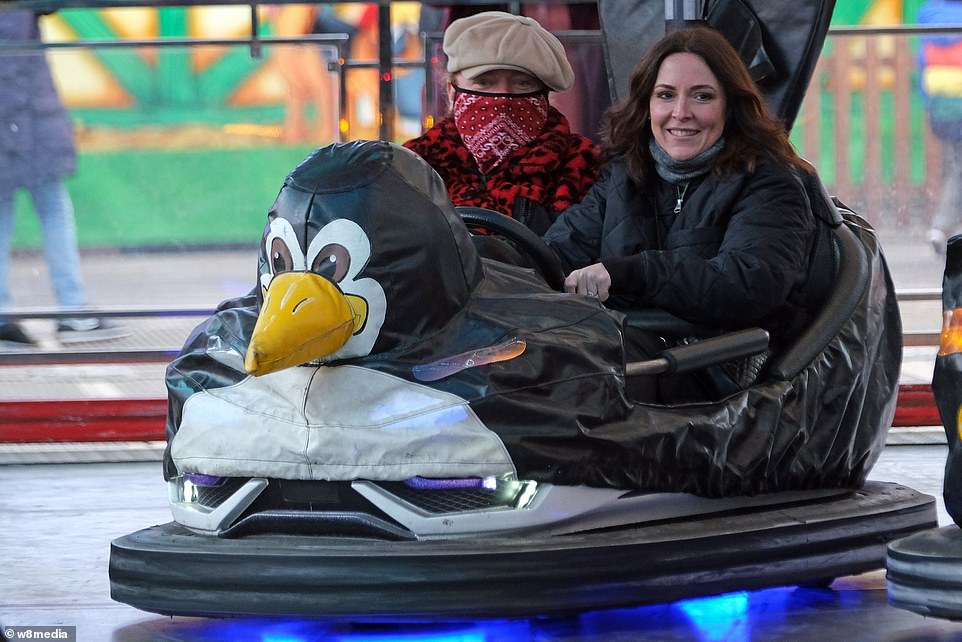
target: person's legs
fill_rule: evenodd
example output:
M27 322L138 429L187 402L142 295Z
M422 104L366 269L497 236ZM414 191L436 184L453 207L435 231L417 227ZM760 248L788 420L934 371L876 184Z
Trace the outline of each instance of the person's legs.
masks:
M943 141L941 146L942 166L942 188L931 225L929 233L929 240L935 250L940 254L944 252L946 239L958 232L962 223L962 165L962 143L955 143L948 141Z
M14 228L13 194L7 195L0 194L0 310L10 307L12 300L8 282L9 274L9 265L11 246Z
M57 303L65 309L87 306L86 294L82 277L73 204L65 185L59 180L31 189L34 206L41 223L43 237L44 253ZM62 318L57 325L58 338L61 343L67 343L118 338L129 335L129 331L123 326L103 318Z
M73 205L68 191L61 181L53 181L30 189L34 205L41 224L43 237L43 249L57 303L64 308L85 306L86 296L81 272Z
M309 138L305 115L305 108L312 94L310 79L305 75L311 71L310 62L305 66L305 51L315 48L300 44L279 44L272 47L272 56L277 69L285 83L287 89L282 140L286 143L303 143ZM277 36L299 36L311 33L316 13L316 8L307 4L282 5L276 14L274 26Z
M12 305L12 297L9 286L9 263L12 239L14 231L14 219L13 194L0 195L0 312ZM17 347L34 345L34 341L24 332L19 323L9 322L0 317L0 347L16 349Z

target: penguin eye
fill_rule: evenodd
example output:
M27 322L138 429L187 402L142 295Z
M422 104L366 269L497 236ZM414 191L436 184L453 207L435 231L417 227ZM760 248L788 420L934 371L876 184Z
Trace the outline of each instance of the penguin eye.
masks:
M343 245L332 243L323 247L318 254L315 259L312 266L312 271L331 280L333 283L339 283L346 275L350 266L350 255L347 249Z
M276 274L293 270L293 259L289 249L285 241L280 238L274 238L271 244L269 261L270 261L272 272Z

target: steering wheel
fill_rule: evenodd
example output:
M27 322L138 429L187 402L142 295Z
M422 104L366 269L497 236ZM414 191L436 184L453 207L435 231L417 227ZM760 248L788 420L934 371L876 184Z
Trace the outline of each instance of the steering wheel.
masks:
M474 206L456 206L456 210L469 230L473 228L482 228L506 238L512 242L514 247L526 256L552 288L563 292L565 275L559 259L540 237L519 221L496 211ZM622 310L626 316L626 324L631 327L674 338L697 336L710 337L723 333L720 329L687 321L664 310L652 308Z
M565 274L558 258L539 236L522 223L504 214L484 208L471 206L457 206L456 210L469 230L473 228L483 228L508 240L531 261L550 287L558 291L564 291Z

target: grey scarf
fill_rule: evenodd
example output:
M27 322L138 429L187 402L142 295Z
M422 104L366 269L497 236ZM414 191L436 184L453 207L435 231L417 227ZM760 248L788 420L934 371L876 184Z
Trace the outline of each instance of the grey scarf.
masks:
M710 170L710 164L724 146L724 138L720 137L714 144L690 159L682 160L675 160L660 146L654 138L650 139L649 150L652 155L657 173L662 179L675 184L689 181L706 173Z

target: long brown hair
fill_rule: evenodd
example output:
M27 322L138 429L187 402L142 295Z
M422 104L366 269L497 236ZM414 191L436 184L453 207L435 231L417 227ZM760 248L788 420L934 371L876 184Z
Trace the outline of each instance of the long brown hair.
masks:
M650 102L662 61L674 53L690 53L701 57L719 82L726 98L727 110L724 132L725 146L713 162L713 172L723 175L735 170L754 171L760 157L767 156L807 170L811 167L796 154L783 125L771 116L759 91L737 53L724 36L708 26L695 26L674 31L663 37L644 54L630 79L628 97L607 111L603 136L606 160L619 159L625 161L630 176L639 183L646 183L655 176L654 165L649 149L649 142L653 137L650 121Z

